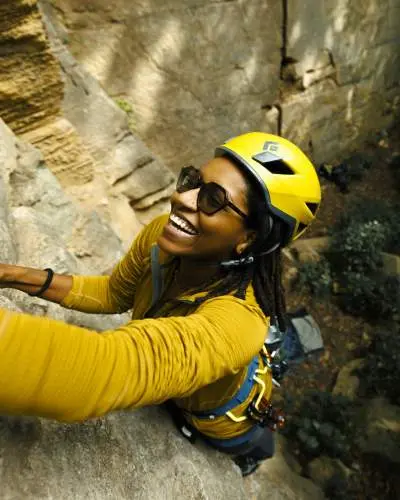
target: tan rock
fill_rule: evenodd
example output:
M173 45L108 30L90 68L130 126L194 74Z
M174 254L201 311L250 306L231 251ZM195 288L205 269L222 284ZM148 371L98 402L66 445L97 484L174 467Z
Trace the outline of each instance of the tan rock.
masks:
M297 256L297 260L302 263L309 261L318 261L321 257L321 253L326 250L329 244L329 237L317 237L313 238L304 239L306 238L299 239L292 243L290 246L291 251Z
M383 267L384 271L387 275L396 276L400 276L400 257L399 255L391 254L384 252L382 252L383 260Z
M258 470L247 478L245 478L245 484L248 495L252 500L263 500L266 498L271 498L275 500L321 500L325 499L322 489L307 478L301 476L293 470L293 468L288 465L282 447L281 437L278 434L277 441L277 449L274 456L262 463Z
M59 64L52 53L49 46L38 9L36 0L12 0L0 2L0 44L5 48L0 59L0 114L3 120L15 131L19 133L27 131L47 123L59 115L60 111L63 91Z
M38 147L41 151L48 166L56 176L60 182L65 187L83 184L92 181L94 176L94 161L70 122L63 118L60 118L44 126L36 128L24 134L23 139Z
M360 379L355 373L356 370L362 368L366 362L362 359L354 359L341 368L337 377L336 383L334 388L332 392L335 395L341 395L353 400L357 399L357 394L360 384Z

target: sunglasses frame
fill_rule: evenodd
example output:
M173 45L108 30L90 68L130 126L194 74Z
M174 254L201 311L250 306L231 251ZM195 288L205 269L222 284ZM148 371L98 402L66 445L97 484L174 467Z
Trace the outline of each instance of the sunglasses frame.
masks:
M248 215L246 214L230 201L229 196L225 188L217 183L213 182L206 183L201 179L200 170L193 166L188 166L182 168L178 177L176 187L176 192L181 193L196 189L200 189L197 199L197 209L207 215L212 215L218 212L228 206L235 212L244 219L247 219ZM211 185L216 186L221 192L224 196L223 204L212 212L202 210L199 204L200 193L203 188L206 188ZM180 180L185 172L189 170L189 169L197 174L197 182L195 186L186 189L179 185L180 184Z

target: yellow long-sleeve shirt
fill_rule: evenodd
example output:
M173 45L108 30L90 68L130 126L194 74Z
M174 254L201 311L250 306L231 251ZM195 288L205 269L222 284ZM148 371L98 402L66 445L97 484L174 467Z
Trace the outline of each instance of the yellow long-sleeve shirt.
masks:
M158 237L167 218L163 216L150 223L138 236L127 254L114 269L111 276L85 277L74 276L72 289L63 302L62 306L87 312L104 313L122 312L132 308L132 321L114 330L99 333L50 319L15 313L0 308L0 413L35 415L73 422L103 415L113 410L157 404L173 397L183 409L199 411L217 407L230 400L244 380L249 362L259 351L263 344L268 322L257 303L251 285L244 300L228 295L211 299L198 306L194 302L196 296L182 296L174 306L166 308L164 317L153 319L143 319L151 304L152 292L150 249ZM193 417L192 423L208 436L226 438L236 436L249 429L252 424L249 420L238 424L223 415L212 422ZM267 398L271 391L271 377L268 372L264 377L267 387ZM239 416L248 404L244 403L233 412ZM167 270L165 281L167 287L171 278ZM167 262L169 257L161 254L160 261ZM250 396L258 390L255 386Z

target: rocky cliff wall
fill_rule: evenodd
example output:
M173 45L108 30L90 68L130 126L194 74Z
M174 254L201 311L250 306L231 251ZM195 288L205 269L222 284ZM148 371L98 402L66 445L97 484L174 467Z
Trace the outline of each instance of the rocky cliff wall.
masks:
M77 63L63 43L63 37L58 37L46 12L45 5L41 16L37 0L8 0L1 3L0 10L0 117L17 133L21 134L25 140L39 148L48 166L71 197L87 210L95 210L108 222L122 241L125 249L130 245L134 236L142 226L156 215L166 211L174 176L164 165L129 128L126 113L120 109L88 72Z
M134 2L127 0L92 0L89 5L78 0L51 0L52 11L64 23L63 39L76 57L101 83L110 95L125 101L130 110L132 124L139 135L174 171L187 162L199 162L208 157L217 143L237 133L253 129L282 133L295 141L313 156L315 162L330 161L353 150L373 133L393 123L399 113L400 49L398 28L400 20L400 0L345 0L339 1L259 0L207 1L149 0Z
M60 112L63 93L63 86L61 81L59 64L50 49L43 27L36 0L20 0L16 1L1 1L0 7L0 115L16 132L21 133L41 126L53 120Z

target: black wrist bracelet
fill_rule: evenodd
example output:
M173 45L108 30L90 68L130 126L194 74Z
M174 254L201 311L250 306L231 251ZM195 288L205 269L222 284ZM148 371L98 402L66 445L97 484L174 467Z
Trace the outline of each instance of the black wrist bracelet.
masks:
M33 297L39 297L48 289L51 284L54 274L53 270L49 268L47 268L43 270L48 272L47 277L43 285L37 292L29 293L27 294Z

